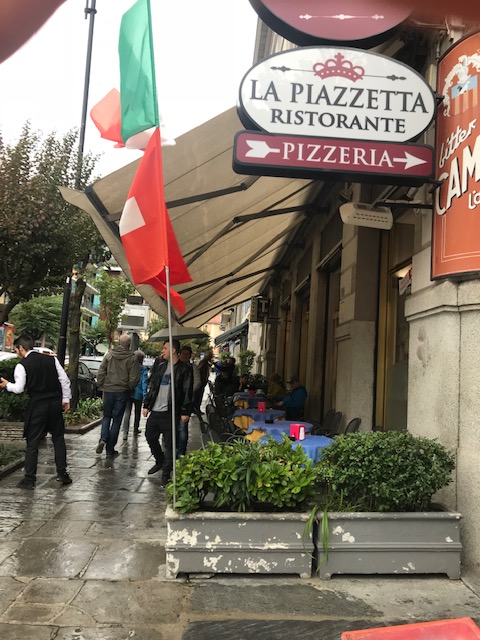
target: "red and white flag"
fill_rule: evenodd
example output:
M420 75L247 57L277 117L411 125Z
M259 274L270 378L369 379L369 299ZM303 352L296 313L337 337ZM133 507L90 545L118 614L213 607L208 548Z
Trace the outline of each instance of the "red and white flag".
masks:
M150 284L162 298L166 298L166 280L165 267L169 266L170 284L172 285L190 282L191 278L181 252L172 227L165 202L162 165L160 133L157 127L145 151L130 189L119 224L121 238L130 267L135 284ZM171 289L171 300L174 307L181 315L185 313L185 304L180 294Z

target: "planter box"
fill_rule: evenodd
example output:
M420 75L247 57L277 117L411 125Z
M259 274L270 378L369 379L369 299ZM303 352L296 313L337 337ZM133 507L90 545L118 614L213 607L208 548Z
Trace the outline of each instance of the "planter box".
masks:
M440 511L434 512L389 513L342 513L336 512L328 513L328 561L323 551L321 529L322 514L317 514L314 530L317 572L323 578L329 578L334 574L424 574L443 573L454 579L460 578L460 557L461 553L460 530L461 515L455 512Z
M166 558L166 570L167 578L175 578L179 573L224 574L298 574L302 577L312 577L313 542L310 535L304 536L305 526L310 514L289 512L285 513L243 513L198 511L188 514L181 514L168 507L166 511L167 529Z

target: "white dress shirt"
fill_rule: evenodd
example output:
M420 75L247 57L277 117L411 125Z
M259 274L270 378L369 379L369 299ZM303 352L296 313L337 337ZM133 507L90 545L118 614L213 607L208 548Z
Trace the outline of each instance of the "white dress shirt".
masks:
M15 382L8 382L6 387L7 391L17 394L21 394L25 389L27 377L25 367L19 363L15 366L14 375ZM54 358L56 368L62 391L62 403L65 404L70 402L71 396L71 390L70 381L65 371L55 356L47 356ZM28 351L24 357L24 358L28 357L31 351Z

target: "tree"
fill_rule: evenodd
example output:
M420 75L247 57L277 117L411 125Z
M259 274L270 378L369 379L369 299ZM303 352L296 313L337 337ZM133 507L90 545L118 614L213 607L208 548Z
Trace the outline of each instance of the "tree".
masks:
M26 333L32 336L33 340L39 340L43 337L47 342L55 344L59 333L62 304L62 298L59 294L49 296L40 296L19 304L12 312L10 320L14 324L16 333Z
M82 342L93 347L96 351L96 346L102 343L107 340L107 331L106 322L99 320L96 325L91 325L81 333L81 338Z
M18 303L59 288L74 264L83 261L101 243L99 234L88 215L64 201L58 189L59 185L74 186L77 167L77 133L73 130L59 139L52 133L42 140L39 134L33 132L28 122L24 127L17 143L13 145L5 145L0 135L0 206L2 213L0 220L0 294L8 293L8 301L0 315L0 325L8 319L9 314ZM81 186L85 186L90 179L97 159L87 153L82 164Z
M151 337L155 332L159 331L168 327L168 322L162 317L158 317L148 323L146 331L148 337Z
M113 342L114 334L118 327L122 314L127 296L134 293L134 287L122 276L110 276L103 271L98 282L98 286L100 293L100 304L101 316L105 323L107 338L110 347Z

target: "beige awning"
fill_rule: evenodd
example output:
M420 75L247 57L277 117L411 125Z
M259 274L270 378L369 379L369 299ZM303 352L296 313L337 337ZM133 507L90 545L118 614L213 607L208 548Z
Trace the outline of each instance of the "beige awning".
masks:
M261 292L265 281L275 268L285 248L290 231L304 219L304 212L313 199L311 181L291 178L253 177L236 174L232 168L233 140L235 133L243 128L233 108L177 138L176 146L163 147L165 193L171 221L193 281L175 288L184 296L187 312L177 321L191 325L200 326L226 307L244 301ZM131 277L117 228L117 224L139 161L136 161L98 181L84 193L62 188L62 196L69 202L86 211L92 218L127 277ZM165 304L149 286L141 285L136 287L155 311L165 317Z

